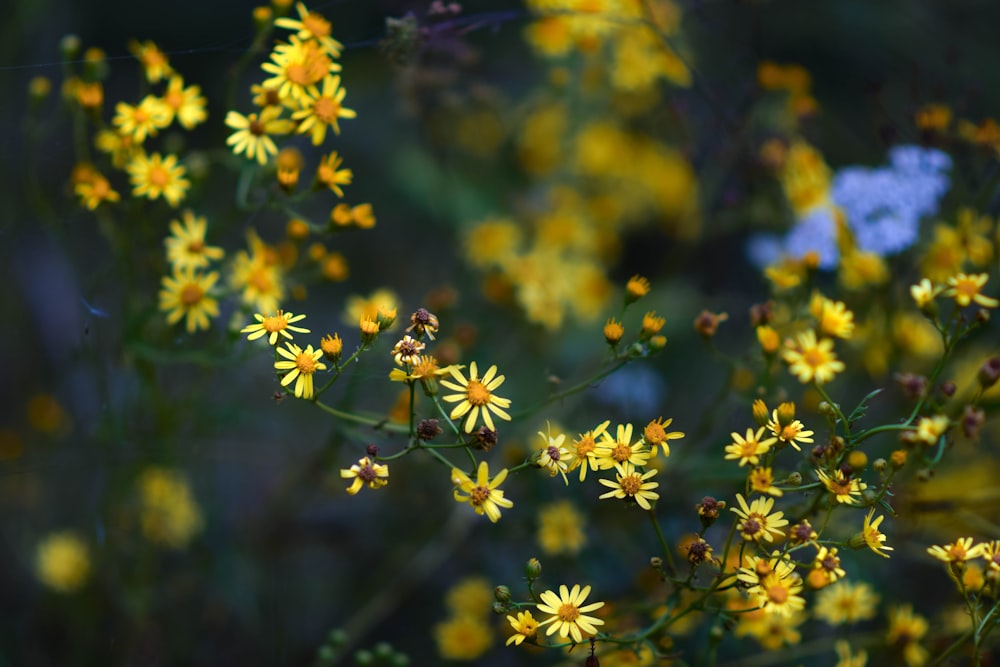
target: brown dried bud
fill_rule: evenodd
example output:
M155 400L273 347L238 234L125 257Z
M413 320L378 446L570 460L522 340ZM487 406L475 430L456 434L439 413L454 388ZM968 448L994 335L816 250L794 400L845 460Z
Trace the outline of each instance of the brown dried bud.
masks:
M773 312L774 302L770 300L760 304L753 304L750 309L750 315L751 325L756 328L757 326L769 324L773 319Z
M723 312L718 314L712 313L704 309L696 318L694 322L694 327L697 332L706 338L711 338L716 334L719 324L728 319L728 314Z
M956 393L957 387L956 383L950 380L943 382L940 386L940 390L943 395L950 398Z
M420 440L429 441L442 432L437 419L423 419L418 424L416 428L416 435Z
M1000 379L1000 357L992 357L985 362L979 369L977 377L980 384L984 389L991 387Z
M910 400L915 401L920 399L925 395L927 388L927 378L921 375L910 373L896 373L895 380L905 395Z
M706 528L714 523L719 517L721 511L725 509L726 505L725 501L719 501L711 497L707 496L696 506L702 526Z
M374 444L369 444L366 448L366 455L369 457L373 457L377 456L378 451L378 447Z
M481 426L473 435L474 438L472 442L473 447L487 451L491 449L497 444L498 440L497 432L485 426Z
M980 435L981 428L985 420L985 411L980 408L976 408L971 405L967 405L964 411L961 419L961 423L963 434L968 438L972 440L978 440Z

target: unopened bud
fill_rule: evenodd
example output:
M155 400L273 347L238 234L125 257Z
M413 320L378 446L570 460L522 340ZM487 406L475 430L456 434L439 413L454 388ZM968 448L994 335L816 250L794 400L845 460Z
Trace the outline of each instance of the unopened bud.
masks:
M652 568L657 569L662 568L663 563L663 559L659 557L655 556L650 558L649 563Z
M968 438L972 440L978 440L982 426L985 421L985 411L982 409L977 409L971 405L967 405L962 415L961 422L963 434Z
M752 405L752 415L755 422L758 426L766 426L769 420L769 414L768 409L764 401L760 399L755 399Z
M954 395L957 389L957 386L955 382L949 380L942 383L940 387L940 390L943 395L950 398Z
M786 484L793 486L797 486L801 485L803 480L801 473L797 472L792 472L786 479Z
M985 389L992 387L1000 378L1000 357L992 357L985 362L978 371L977 378L981 386Z
M532 558L526 563L525 570L525 575L530 580L534 580L540 577L542 570L542 566L540 562L537 558Z
M494 596L496 600L501 603L505 603L510 602L511 598L511 594L510 590L507 586L503 585L497 585L494 590Z
M874 471L878 473L883 473L887 470L888 466L888 462L883 458L878 458L873 462L872 466Z

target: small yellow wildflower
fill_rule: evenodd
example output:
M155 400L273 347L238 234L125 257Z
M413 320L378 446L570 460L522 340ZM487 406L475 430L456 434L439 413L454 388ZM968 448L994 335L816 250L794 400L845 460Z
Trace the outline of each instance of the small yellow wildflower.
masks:
M804 609L805 601L799 594L803 589L801 577L794 571L794 565L787 555L782 556L777 552L773 552L771 558L748 556L746 560L749 566L738 569L737 579L748 586L747 592L762 609L766 612L787 617Z
M175 549L183 548L202 530L204 522L201 511L192 493L187 479L179 472L165 468L153 467L143 471L138 481L141 498L141 526L145 538L155 544Z
M577 583L571 590L565 585L560 586L558 596L553 590L546 590L540 594L541 603L537 604L537 610L551 616L539 623L539 627L550 625L545 635L550 636L558 632L560 637L564 639L571 637L574 642L582 643L584 633L590 636L598 634L596 626L604 624L604 620L585 614L605 606L603 601L582 605L591 592L591 585L581 588Z
M539 546L546 555L566 554L571 556L576 554L582 549L586 542L586 537L583 528L586 518L572 503L566 500L561 500L542 507L538 513L539 524L536 536L536 540Z
M75 533L71 531L51 533L38 545L36 553L36 570L38 578L45 586L59 593L71 593L82 587L89 578L91 567L89 552L85 542Z
M649 422L646 426L643 432L643 437L645 441L651 448L655 455L658 446L662 448L664 457L669 457L670 453L669 440L678 439L685 437L684 432L667 432L667 428L672 424L672 418L666 419L665 422L661 416L655 420Z
M654 468L643 473L638 472L633 464L628 461L615 464L616 474L616 480L599 479L598 482L602 485L613 489L599 496L600 499L615 498L635 501L641 508L647 510L651 509L650 500L655 500L659 498L659 494L651 490L659 486L658 482L646 481L658 473Z
M293 34L288 43L279 43L270 53L270 62L262 63L261 68L273 76L262 82L262 86L277 88L279 97L283 100L287 99L294 100L301 105L307 102L310 96L316 97L320 94L316 85L330 74L341 70L340 65L332 61L329 55L323 51L317 42L301 40Z
M153 42L149 40L142 42L131 39L128 45L129 50L140 62L149 83L156 83L169 76L174 72L165 53Z
M281 380L281 386L286 387L295 380L294 395L298 398L312 400L314 393L314 381L313 376L317 371L326 370L327 366L319 360L323 354L322 348L314 350L311 344L307 346L305 350L293 343L286 343L286 348L276 347L277 354L284 358L274 361L274 368L279 371L288 371Z
M500 517L500 508L511 508L514 502L504 497L504 492L498 488L505 480L508 474L507 469L503 469L490 481L489 476L489 469L486 461L481 461L478 466L476 482L473 482L467 474L456 468L452 470L451 476L452 482L457 488L453 492L455 501L470 504L477 513L481 515L485 513L492 523L496 523Z
M909 667L921 667L929 658L929 651L918 643L927 632L929 627L926 619L913 612L912 605L897 605L888 611L889 626L886 636L886 644L902 652L903 659Z
M235 155L245 154L248 159L255 159L261 165L266 164L270 156L278 155L278 148L271 136L287 134L296 127L293 121L279 118L283 109L279 107L268 107L258 113L251 113L245 116L234 111L229 111L224 123L235 131L226 139L226 144L231 146Z
M810 304L810 311L817 321L817 328L821 335L848 339L852 336L854 329L854 313L848 310L843 302L830 300L817 292L813 297Z
M607 430L610 420L606 420L594 429L581 434L571 445L574 459L570 465L569 470L580 468L579 481L584 482L588 468L594 471L600 469L596 453L597 441Z
M564 481L568 486L568 479L566 474L571 455L568 449L563 446L566 436L562 432L554 436L551 432L551 424L547 424L547 433L539 432L537 434L543 439L537 455L536 465L549 471L550 476L562 475Z
M859 535L851 538L850 545L855 548L867 546L876 553L886 558L891 557L885 552L895 550L885 544L886 536L878 530L885 517L880 515L876 520L872 520L876 509L872 507L864 519L862 531Z
M484 424L492 430L496 430L490 413L510 422L511 416L504 410L510 406L510 400L497 396L493 393L505 380L505 375L497 375L497 367L492 365L480 379L476 362L470 362L469 376L467 380L458 368L451 368L451 374L454 381L442 380L441 385L458 393L441 397L445 402L458 403L448 416L452 419L458 419L466 415L464 431L471 434L481 414Z
M178 163L177 155L169 154L165 157L158 153L152 155L136 154L126 167L133 189L133 197L145 196L152 200L162 196L172 207L177 207L184 198L191 182L184 178L186 171L185 167Z
M80 199L82 204L89 210L95 210L102 202L116 202L120 200L120 194L112 188L107 178L96 172L95 172L86 179L75 184L74 188L74 192Z
M861 492L867 488L867 484L861 482L855 478L848 479L845 475L843 471L837 468L832 476L823 470L815 470L819 479L828 490L833 493L837 502L845 504L857 504L860 499Z
M782 497L783 491L774 485L774 477L772 468L768 467L756 467L749 473L748 478L751 490L758 493L767 494L776 497Z
M817 594L813 607L815 616L831 625L852 624L859 621L871 619L875 616L879 598L870 585L864 582L853 582L849 580L842 580L825 588Z
M1000 303L997 299L983 295L981 291L990 277L986 273L971 275L960 273L949 278L947 282L949 286L942 295L953 297L958 307L965 307L974 303L986 308L996 308Z
M327 187L339 197L343 197L344 193L340 186L351 184L354 175L350 169L340 169L343 159L334 151L322 158L317 168L315 179L317 187Z
M519 645L527 639L533 639L536 635L539 625L538 621L534 618L529 610L517 613L517 617L508 615L506 618L514 632L506 641L506 645Z
M950 426L950 419L945 415L936 415L932 417L922 417L918 422L916 430L913 433L913 439L929 446L936 445L942 435L944 435Z
M356 118L356 111L341 106L346 93L344 88L340 86L340 76L333 76L324 78L322 91L318 91L315 95L307 93L305 98L301 101L303 108L293 113L291 117L299 122L296 132L301 134L310 133L312 144L316 146L320 145L325 138L328 127L332 127L335 133L340 135L339 118Z
M741 533L744 540L758 542L763 539L768 542L774 542L774 536L783 537L785 534L781 527L788 525L789 521L783 518L783 512L770 513L775 503L773 498L756 498L748 505L745 498L739 492L736 496L739 507L729 508L741 519L736 527Z
M111 123L121 135L130 137L136 145L143 143L147 137L156 136L158 131L168 126L171 120L171 111L158 97L148 95L135 106L120 101L116 106L116 113Z
M609 469L626 462L636 466L645 466L652 454L645 446L642 440L632 443L633 429L633 424L618 424L615 437L606 431L601 434L602 440L598 443L594 453L599 469Z
M221 259L225 252L219 247L206 245L205 240L207 222L205 217L194 215L192 211L187 210L182 213L181 220L171 220L169 227L172 234L165 238L166 254L168 262L175 268L191 268L198 269L207 267L211 261Z
M603 328L603 332L606 342L613 347L619 343L624 334L624 328L621 322L618 321L613 318L609 318Z
M782 355L783 360L788 363L790 372L797 377L800 382L805 383L814 382L818 384L823 384L833 379L835 375L845 369L844 363L838 360L833 349L833 341L829 339L822 339L817 342L815 331L809 330L798 334L794 343L787 340Z
M206 100L201 94L200 87L196 85L185 87L181 76L175 74L170 80L162 98L164 108L167 113L167 123L172 122L175 118L182 127L189 131L207 119Z
M649 281L646 278L639 275L633 275L626 284L625 299L627 303L633 302L647 295L651 288Z
M366 485L371 489L382 488L388 484L389 470L388 465L375 462L367 456L362 458L348 469L340 469L339 474L342 479L353 479L352 483L346 490L348 494L355 495Z
M942 547L936 545L928 548L927 553L933 557L944 562L951 563L957 563L962 562L983 556L985 552L987 545L983 543L972 545L973 541L973 537L957 538L954 543Z
M440 656L446 660L465 661L473 661L483 656L493 643L494 636L491 627L483 620L477 617L465 615L457 615L435 625L433 629L433 634Z
M760 462L760 455L764 454L777 441L776 437L762 439L766 428L762 426L755 433L752 428L748 428L745 437L740 436L737 432L731 432L732 443L725 447L725 460L739 460L739 466L741 467L747 464L756 465Z
M295 322L301 321L307 316L303 314L295 315L279 310L274 315L268 316L258 313L253 314L258 323L245 326L240 332L248 334L247 339L252 341L267 335L269 344L273 346L277 344L279 335L290 340L294 337L288 332L303 333L310 333L310 330L291 325Z
M324 17L316 12L308 11L303 2L296 2L296 10L299 16L298 20L288 17L282 17L275 19L274 26L295 31L296 37L303 40L314 39L320 43L328 55L334 58L339 57L343 45L331 37L331 23Z
M910 286L910 294L916 304L919 308L924 309L930 305L936 296L940 293L942 288L934 286L929 279L923 278L918 284Z
M186 329L190 334L201 329L208 329L210 325L210 318L219 316L218 301L209 294L220 276L216 271L201 275L191 268L174 269L172 276L164 276L162 280L162 288L159 294L159 310L167 312L167 323L173 325L183 317L186 321Z

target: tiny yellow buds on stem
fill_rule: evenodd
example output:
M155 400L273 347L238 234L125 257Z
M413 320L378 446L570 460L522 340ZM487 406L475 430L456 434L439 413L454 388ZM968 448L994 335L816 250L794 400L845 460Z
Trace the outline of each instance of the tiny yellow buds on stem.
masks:
M625 300L626 304L632 303L647 295L651 288L648 280L640 275L635 275L627 282L625 293Z
M362 343L365 345L371 344L379 334L380 330L380 324L368 317L362 317L359 326Z
M610 346L615 347L620 341L624 334L624 328L621 322L616 321L614 318L609 318L604 326L603 331L605 339Z
M342 353L343 345L342 339L340 339L339 334L336 333L331 336L329 334L321 339L321 348L326 358L330 361L334 363L338 361Z

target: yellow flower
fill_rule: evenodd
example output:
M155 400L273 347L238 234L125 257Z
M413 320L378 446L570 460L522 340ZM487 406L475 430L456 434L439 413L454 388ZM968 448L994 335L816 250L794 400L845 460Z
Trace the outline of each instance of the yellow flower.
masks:
M146 539L156 544L176 549L185 547L195 535L202 530L204 521L199 507L184 476L174 470L155 467L144 470L138 481L141 498L141 528Z
M755 433L752 428L748 428L745 437L741 437L737 432L731 432L732 443L725 447L725 460L739 460L740 467L747 464L758 465L761 455L767 452L771 445L777 442L777 438L773 437L761 440L766 428L762 426Z
M169 153L165 158L156 152L151 155L137 154L126 167L133 189L133 196L145 196L152 200L162 196L172 207L176 207L184 198L191 183L184 177L186 172L185 167L179 164L177 156Z
M779 441L791 445L796 451L801 451L799 443L812 445L814 432L805 428L801 421L790 417L794 417L794 404L787 404L792 406L791 416L787 419L783 419L779 414L779 409L774 409L771 418L767 422L766 426Z
M749 473L748 478L751 490L755 492L766 494L776 497L782 497L783 491L774 485L774 478L772 469L769 467L757 467Z
M756 333L758 341L763 351L767 354L774 354L780 348L780 339L779 335L775 329L768 325L761 325L756 327Z
M834 494L837 502L847 504L857 504L856 501L860 500L860 496L862 491L867 488L867 484L860 482L855 478L848 479L845 475L843 471L837 468L832 476L823 470L816 470L817 477L829 491Z
M782 556L775 550L770 558L748 556L746 560L750 566L738 569L737 579L748 586L747 592L765 612L788 617L804 609L805 601L799 594L802 590L802 579L794 570L794 565L787 555Z
M820 546L814 559L813 564L814 570L821 572L828 583L833 583L845 577L846 573L841 566L841 562L839 557L837 547L829 548L825 546Z
M619 343L624 334L624 328L621 322L617 321L613 318L609 318L604 326L603 331L606 342L613 347Z
M910 292L911 296L919 308L923 309L933 302L934 298L940 293L941 288L933 285L929 279L923 278L918 284L910 286Z
M944 562L953 563L962 562L983 556L985 552L987 545L983 542L972 547L973 537L957 538L954 543L943 546L945 547L935 545L927 549L928 554L935 558Z
M313 145L317 146L322 143L326 135L327 127L332 127L335 133L340 135L339 118L356 118L356 111L341 106L346 93L344 88L340 86L340 76L333 76L324 78L322 91L315 94L307 94L301 102L303 108L293 113L292 118L299 121L296 133L311 133L311 140Z
M176 118L181 126L189 130L204 122L207 117L207 111L205 110L206 100L201 94L200 87L195 85L185 88L182 76L176 75L171 78L162 98L163 105L167 112L168 124Z
M633 302L647 295L651 288L649 281L646 278L639 275L633 275L626 284L625 299L627 303Z
M446 660L465 661L472 661L481 657L491 646L494 636L491 627L482 619L466 615L459 615L437 624L433 627L433 634L440 656Z
M408 335L406 335L395 344L391 352L394 362L399 366L405 365L414 366L421 364L421 358L420 353L426 348L425 344L415 339Z
M231 146L235 155L245 154L248 159L255 159L261 165L265 165L271 155L277 155L279 149L270 135L280 135L290 133L295 126L293 121L279 118L282 111L281 107L269 107L262 110L259 114L251 113L245 116L234 111L227 112L225 124L235 131L226 139L226 144Z
M633 424L618 424L615 437L605 430L601 435L602 439L597 445L594 454L599 469L609 469L626 462L636 466L645 466L652 454L645 446L642 440L632 443L633 429Z
M558 632L560 637L564 639L571 637L574 642L579 643L583 642L583 632L590 636L598 634L596 626L605 624L602 619L585 615L586 613L603 607L605 603L599 602L583 605L591 590L591 585L581 588L577 583L570 591L565 584L560 586L558 596L553 590L547 590L540 594L541 603L537 604L538 611L552 615L539 623L539 627L550 625L545 635L550 636Z
M316 371L326 370L327 366L319 360L323 354L322 348L314 350L311 344L304 350L294 343L286 343L286 348L276 348L277 353L285 360L275 360L274 369L281 371L288 371L281 380L281 386L286 387L295 380L294 394L297 398L312 399L314 394L314 387L313 376Z
M303 2L296 2L296 10L299 16L298 20L287 17L282 17L275 19L274 26L296 31L296 37L303 40L313 39L319 42L330 57L338 58L343 47L341 43L331 37L331 23L321 15L315 12L308 11Z
M773 498L757 498L748 505L745 498L739 492L736 496L739 507L729 508L741 519L736 528L742 533L744 540L758 542L762 539L769 542L774 542L774 536L782 537L786 534L781 528L789 523L783 516L783 512L770 513L775 503Z
M915 440L930 446L937 444L940 437L947 431L950 426L950 419L945 415L936 415L933 417L923 417L918 421L916 430L912 432Z
M573 460L568 470L573 470L579 467L580 471L579 479L582 483L585 479L588 468L595 471L599 469L598 459L596 453L597 441L605 432L611 420L606 420L594 429L582 434L571 444L573 456Z
M166 54L153 42L148 40L143 43L131 39L128 45L129 50L139 61L145 73L148 83L156 83L170 75L175 71L170 66Z
M506 640L506 645L520 645L524 640L534 638L537 632L539 625L538 621L534 618L529 610L517 613L517 618L509 615L506 617L515 633Z
M107 178L97 172L93 172L87 179L77 183L74 187L75 194L80 197L82 204L89 210L95 210L102 202L116 202L120 200L120 194L112 188Z
M628 461L615 464L616 474L616 480L598 479L599 483L613 490L599 496L600 499L613 498L633 500L642 508L646 510L651 510L650 500L655 500L659 498L659 494L651 490L658 487L660 483L646 481L659 472L654 469L642 473L638 472L633 464Z
M856 653L853 652L850 642L846 640L837 640L834 644L834 648L837 655L838 661L834 667L866 667L868 658L867 652L862 649L858 649Z
M292 323L300 321L307 317L303 314L295 315L291 313L286 313L279 309L273 316L268 316L258 313L253 314L258 323L245 326L240 332L248 334L247 339L252 341L267 335L269 344L273 346L277 344L279 335L290 340L294 337L288 332L303 333L310 333L310 330L291 325ZM321 342L321 349L325 347Z
M362 487L366 485L373 490L386 486L388 482L389 472L389 465L373 462L367 455L347 469L341 469L339 473L341 478L354 480L346 490L349 495L354 495L360 491Z
M189 333L209 328L211 318L219 315L218 301L209 294L219 277L218 272L210 272L206 274L199 274L193 268L174 269L172 276L164 276L162 280L162 288L159 294L159 310L167 312L167 323L173 325L182 318L186 318L186 329Z
M339 197L343 197L344 193L340 186L344 185L348 185L352 182L353 174L350 169L338 169L343 161L335 150L321 160L317 168L315 180L317 185L323 187L327 187Z
M643 433L643 437L646 443L650 445L654 454L658 445L662 448L664 457L669 457L670 453L669 440L678 439L685 437L684 432L667 432L666 430L672 423L672 418L666 419L665 422L661 416L655 420L649 422L646 426Z
M172 220L169 226L172 234L164 240L167 259L174 268L192 268L197 269L207 267L212 260L219 260L224 256L223 248L212 246L206 246L205 241L207 222L204 216L196 216L190 211L183 211L182 216L183 225L180 220Z
M837 583L825 588L817 594L814 605L814 616L832 625L852 624L858 621L871 619L875 616L879 598L870 585L864 582L852 582L848 580L842 580Z
M850 542L851 546L857 548L864 546L868 546L874 552L888 559L889 555L883 552L895 550L885 544L886 536L879 531L879 527L884 519L884 515L872 521L876 509L873 507L866 516L864 520L862 531L859 535L852 538Z
M833 379L835 375L845 369L844 363L838 360L833 349L833 341L829 339L822 339L817 342L815 331L809 330L798 334L794 343L786 340L786 346L782 353L783 360L788 363L790 372L798 378L800 382L807 383L813 381L818 384L823 384Z
M810 304L810 312L816 319L818 324L817 328L822 335L848 339L852 336L854 328L854 313L848 310L843 302L830 300L817 292L813 297Z
M352 324L359 322L363 317L375 321L377 318L380 307L386 311L398 309L399 297L391 289L381 288L376 290L368 297L353 295L348 298L343 318L345 322Z
M89 578L91 567L89 552L85 543L76 533L69 531L51 533L38 545L36 553L36 572L41 582L50 589L62 593L70 593L82 587Z
M1000 305L1000 301L994 298L986 296L980 293L989 278L988 274L967 275L963 272L949 278L947 282L949 286L943 293L944 296L952 296L959 307L966 307L971 303L975 303L986 308L994 308Z
M566 438L565 434L560 433L555 436L551 433L551 424L547 424L548 433L537 432L542 439L542 443L537 455L536 465L549 471L550 476L562 475L564 481L568 486L568 480L566 473L571 456L569 450L562 446Z
M270 56L271 62L265 62L260 66L264 71L274 75L269 79L263 81L261 85L278 89L278 95L282 100L293 99L301 105L307 103L310 96L318 96L317 84L330 74L338 71L342 68L330 58L315 41L303 41L293 35L287 43L279 43L273 50Z
M500 517L500 508L509 508L513 506L513 502L504 497L504 492L498 488L505 480L508 473L507 469L502 470L490 481L487 461L481 461L477 470L477 478L474 483L467 474L456 468L452 470L451 479L456 488L453 493L456 502L468 502L480 516L485 513L492 523L496 523Z
M902 651L904 661L910 667L919 667L927 662L929 656L928 650L917 642L926 634L929 626L926 619L913 612L912 605L897 605L888 611L889 625L886 636L886 644Z
M111 123L121 135L128 136L137 144L143 143L148 136L156 136L159 130L168 126L172 117L170 110L160 99L152 95L148 95L135 106L120 101L116 106L116 113Z
M571 556L577 554L586 543L586 536L583 529L586 517L573 504L566 500L561 500L542 507L538 514L539 523L536 536L536 540L543 552L547 555L567 554Z
M481 413L483 422L490 430L496 430L490 413L510 422L511 416L504 410L510 406L510 400L497 396L493 393L505 380L505 375L497 375L497 365L492 365L480 379L476 362L471 362L469 369L469 376L467 380L458 368L451 368L451 374L454 381L442 380L441 385L458 393L441 397L447 403L459 403L452 410L449 416L452 419L459 419L466 415L464 430L468 434L473 431Z

